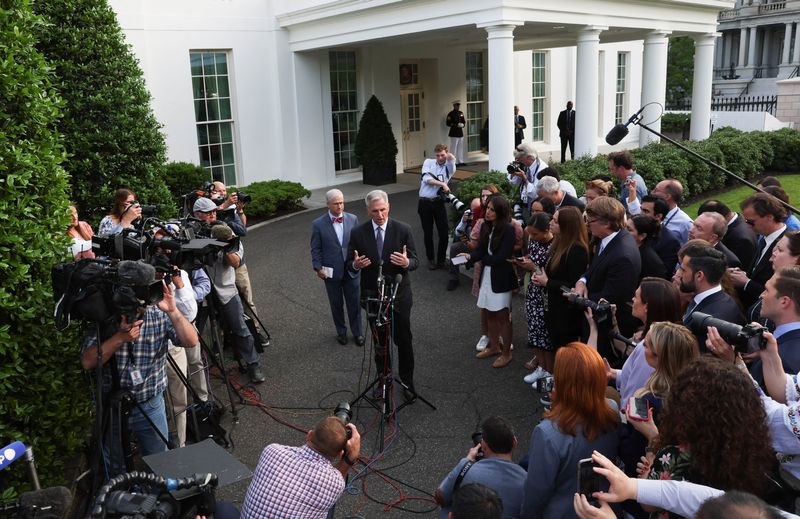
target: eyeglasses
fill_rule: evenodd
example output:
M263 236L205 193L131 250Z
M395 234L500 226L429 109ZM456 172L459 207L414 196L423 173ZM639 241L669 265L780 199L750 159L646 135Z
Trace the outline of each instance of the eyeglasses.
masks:
M598 218L594 218L584 217L585 222L588 224L592 224L598 221L599 220Z
M754 220L746 219L745 218L745 222L747 225L754 226L755 222Z

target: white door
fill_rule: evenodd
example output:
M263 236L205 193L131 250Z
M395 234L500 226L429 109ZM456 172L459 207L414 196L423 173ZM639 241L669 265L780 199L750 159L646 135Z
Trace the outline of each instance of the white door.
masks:
M425 132L424 111L424 93L420 90L405 90L401 92L401 104L403 137L404 169L420 166L424 160L424 136Z

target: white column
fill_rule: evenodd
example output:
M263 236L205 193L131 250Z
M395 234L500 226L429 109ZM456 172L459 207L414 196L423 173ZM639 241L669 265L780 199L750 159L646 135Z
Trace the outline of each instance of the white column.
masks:
M665 103L667 67L668 56L669 32L663 31L653 31L646 36L644 42L642 78L641 106L643 107L649 103L658 103L663 107ZM644 109L641 120L656 131L660 132L661 126L661 121L659 117L661 110L660 106L654 104ZM660 140L658 137L645 130L639 130L639 144L641 148L650 142Z
M495 170L504 171L507 163L513 157L514 145L514 115L513 111L514 99L513 33L515 27L525 22L500 21L490 24L478 25L488 32L488 91L489 109L488 113L491 126L489 134L489 170Z
M785 24L784 45L782 58L780 63L786 65L791 63L791 52L790 54L791 47L792 29L793 23L789 22Z
M719 33L708 33L694 36L695 43L692 106L690 140L702 140L708 138L710 134L710 126L713 71L712 67L713 61L714 42Z
M748 55L747 66L753 68L757 66L756 59L757 59L756 54L757 43L758 29L757 27L751 27L749 30L749 50Z
M800 24L798 24L795 32L794 45L794 54L790 62L793 63L800 63Z
M575 122L575 156L580 157L586 155L594 156L597 152L597 148L599 77L599 34L608 27L587 26L579 32L577 41Z
M741 28L740 33L739 48L737 68L743 68L746 62L747 42L747 38L748 32L747 28Z
M726 71L726 75L730 69L733 53L733 41L734 31L728 31L722 34L725 41L723 57L723 61L722 68Z

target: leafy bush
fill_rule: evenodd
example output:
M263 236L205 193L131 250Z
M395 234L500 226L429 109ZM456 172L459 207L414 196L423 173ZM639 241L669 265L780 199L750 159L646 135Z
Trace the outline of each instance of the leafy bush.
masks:
M397 143L387 116L381 102L373 94L368 101L361 118L354 146L354 153L362 165L371 166L379 166L394 165L398 151Z
M790 171L795 172L800 171L800 132L788 128L784 128L777 131L771 132L766 132L768 139L773 150L773 160L767 169L772 171L781 172L786 172Z
M165 180L174 201L178 208L181 208L182 195L186 194L198 189L202 189L204 183L211 180L211 176L207 170L198 165L186 162L170 162L165 167Z
M279 180L256 182L240 189L253 198L247 206L247 212L249 216L258 217L266 217L274 215L278 211L291 211L303 208L302 199L310 197L311 192L299 183Z
M684 129L690 124L691 118L691 114L685 113L665 113L661 119L661 133L682 133Z
M755 141L750 138L749 134L730 127L724 127L714 132L711 139L718 144L725 157L725 167L735 174L748 179L752 179L762 172L763 151Z
M63 116L59 125L70 160L63 165L72 178L72 196L80 211L95 225L104 214L98 208L111 206L114 191L121 186L132 189L143 203L160 205L160 216L174 216L169 191L163 179L163 167L166 160L166 147L160 127L150 108L150 94L146 88L142 72L123 35L114 13L105 0L49 0L32 2L36 13L44 17L49 23L36 25L37 47L55 68L56 86L64 101Z
M53 327L52 314L53 304L50 276L51 265L65 259L70 241L65 232L68 224L68 177L62 166L66 154L56 130L61 104L53 88L51 72L40 52L36 50L34 31L42 26L43 20L33 14L30 0L8 0L0 11L0 41L4 50L0 60L0 123L3 129L0 133L0 240L0 396L0 436L5 442L20 440L34 448L43 487L64 483L65 461L75 455L84 439L89 422L89 396L83 389L78 353L78 342L73 333L57 334ZM0 487L3 499L11 498L20 491L29 490L23 462L0 473Z
M598 155L594 157L584 156L577 159L561 163L556 163L550 166L558 171L561 179L568 181L574 185L579 195L583 190L585 181L597 176L602 175L611 176L608 170L608 163L607 158L603 155Z

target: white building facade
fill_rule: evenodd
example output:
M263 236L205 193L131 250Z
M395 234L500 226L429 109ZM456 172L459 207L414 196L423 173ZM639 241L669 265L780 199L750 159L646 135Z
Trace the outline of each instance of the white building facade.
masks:
M437 142L448 142L444 118L457 98L467 119L465 142L467 161L488 160L490 169L504 169L513 152L513 106L517 104L527 121L526 140L533 142L545 159L560 157L560 142L555 120L569 99L576 104L576 155L607 151L603 138L609 129L649 102L664 103L668 37L689 35L696 39L692 138L708 137L718 12L734 7L734 0L563 0L559 3L534 0L172 0L158 3L151 0L110 0L130 45L140 61L153 101L155 115L164 127L170 159L202 164L216 178L235 186L276 178L301 182L310 189L362 179L352 148L362 110L373 93L383 103L398 142L397 172L420 165ZM635 147L652 139L651 134L632 126L630 135L615 148ZM490 123L488 156L481 149L480 132L488 117ZM645 123L655 118L660 110L654 105L644 112Z

